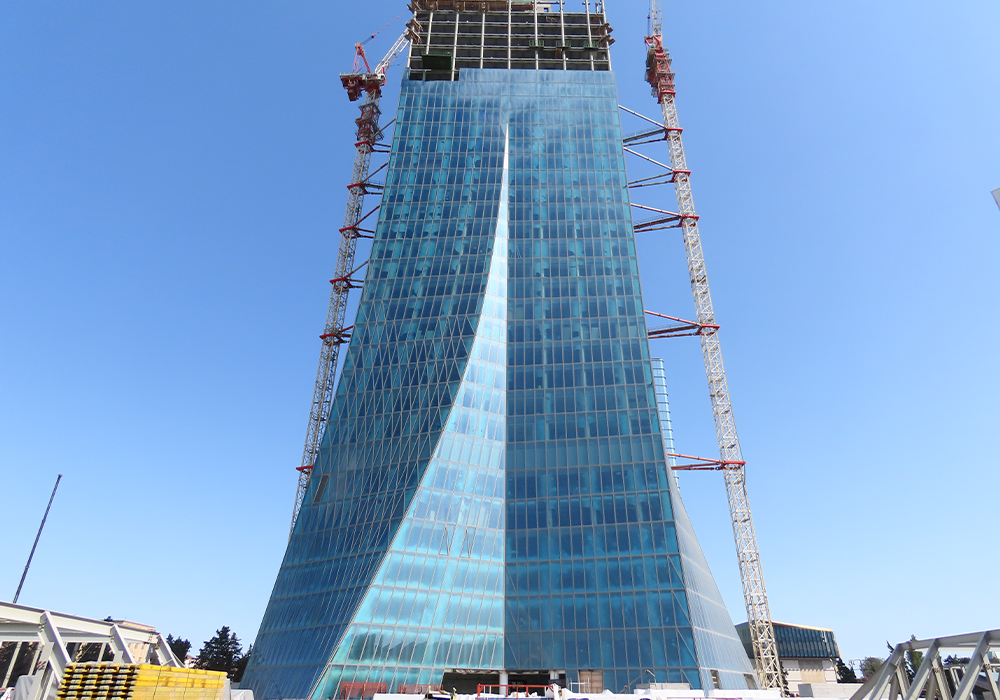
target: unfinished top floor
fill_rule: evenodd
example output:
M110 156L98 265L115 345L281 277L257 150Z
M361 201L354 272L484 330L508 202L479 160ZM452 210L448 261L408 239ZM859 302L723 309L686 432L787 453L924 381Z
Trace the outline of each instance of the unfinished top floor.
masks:
M410 7L414 10L413 32L408 61L411 80L456 80L462 68L493 69L570 70L610 70L609 47L614 40L601 3L586 3L584 12L564 12L561 3L484 0L415 0Z

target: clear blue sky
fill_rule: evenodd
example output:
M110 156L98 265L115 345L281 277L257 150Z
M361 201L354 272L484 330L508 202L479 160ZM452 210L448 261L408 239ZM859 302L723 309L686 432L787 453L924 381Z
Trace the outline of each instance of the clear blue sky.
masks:
M347 101L336 74L351 67L352 45L405 10L405 2L199 1L125 3L6 0L0 7L0 481L4 533L0 540L0 599L12 596L56 472L66 475L20 602L83 615L135 619L199 644L224 624L249 642L256 632L283 552L351 163L355 106ZM845 658L884 653L888 641L1000 627L1000 599L982 590L1000 576L995 540L998 481L997 259L1000 252L1000 213L989 192L1000 185L1000 8L995 2L773 2L667 2L663 32L674 56L681 117L753 505L774 619L835 628ZM656 341L667 360L678 449L707 456L717 449L697 342ZM696 473L682 478L688 508L735 620L745 619L722 481L717 473ZM647 307L687 317L692 307L678 232L642 234L639 245ZM617 42L613 55L623 104L655 116L657 108L641 78L645 3L609 1ZM390 72L385 112L393 113L399 67ZM380 57L403 20L369 44Z

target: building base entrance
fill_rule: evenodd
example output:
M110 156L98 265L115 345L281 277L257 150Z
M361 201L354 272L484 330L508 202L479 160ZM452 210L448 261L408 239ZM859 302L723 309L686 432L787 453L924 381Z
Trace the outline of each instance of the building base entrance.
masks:
M449 693L453 691L458 694L477 694L479 685L500 685L500 674L496 672L460 671L444 672L441 685L444 692Z

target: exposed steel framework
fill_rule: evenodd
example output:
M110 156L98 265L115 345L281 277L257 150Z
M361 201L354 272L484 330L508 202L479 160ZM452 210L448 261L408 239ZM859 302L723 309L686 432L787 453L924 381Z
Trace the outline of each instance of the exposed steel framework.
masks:
M385 82L385 71L407 46L414 32L412 21L374 70L370 69L362 44L357 44L353 72L341 75L342 84L352 102L364 96L356 123L355 145L356 150L343 226L339 229L341 236L334 276L330 281L332 289L326 322L320 338L322 344L316 381L310 409L304 448L301 462L290 528L290 535L293 530L304 499L332 405L340 346L350 340L352 326L345 326L349 291L361 286L362 280L353 277L366 263L355 266L358 239L373 237L374 229L366 222L379 208L379 204L365 213L364 204L366 195L380 195L384 185L371 179L387 165L370 171L372 154L387 151L380 143L390 123L379 127L381 90Z
M647 50L646 77L662 109L662 124L628 111L657 126L626 138L626 150L668 170L669 178L663 175L629 183L629 187L670 182L674 185L677 202L677 212L635 205L639 208L655 212L658 216L635 225L636 232L676 227L682 230L696 313L696 321L665 317L683 324L665 329L651 329L650 338L697 334L701 341L720 452L719 461L676 454L671 457L696 460L674 468L692 470L721 470L724 476L738 557L758 680L762 688L783 688L780 666L745 480L745 465L740 448L725 373L698 225L675 99L675 88L670 55L663 45L659 1L653 0L651 4L649 34L646 38ZM669 166L637 153L627 146L665 140L671 157Z

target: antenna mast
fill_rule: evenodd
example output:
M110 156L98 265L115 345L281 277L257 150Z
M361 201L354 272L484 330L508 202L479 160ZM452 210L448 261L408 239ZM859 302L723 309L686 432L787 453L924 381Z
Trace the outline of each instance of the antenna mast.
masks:
M46 521L57 490L63 474L58 474L57 478L37 533L21 578L12 602L16 603L18 599L24 583Z

